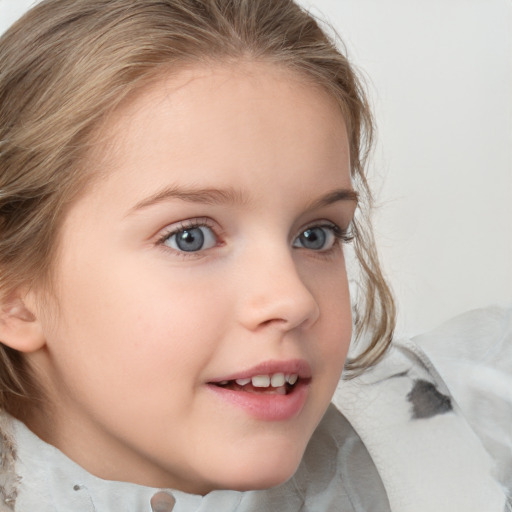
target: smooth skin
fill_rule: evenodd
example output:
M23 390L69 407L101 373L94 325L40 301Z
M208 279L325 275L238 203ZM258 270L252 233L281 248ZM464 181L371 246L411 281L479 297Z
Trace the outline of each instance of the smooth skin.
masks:
M351 337L351 312L341 233L349 227L357 203L351 191L349 152L344 120L333 98L294 72L266 63L247 62L190 68L172 76L163 76L116 113L101 132L102 148L90 158L91 169L101 167L102 175L70 209L63 225L55 271L54 309L49 307L43 290L32 290L23 298L39 330L39 342L25 344L25 354L53 405L40 416L34 415L31 428L93 474L103 478L204 494L219 487L243 490L275 486L287 480L296 470L310 437L325 412L340 377ZM267 361L286 361L294 359L306 360L313 372L306 403L299 413L283 421L263 421L218 397L207 383Z

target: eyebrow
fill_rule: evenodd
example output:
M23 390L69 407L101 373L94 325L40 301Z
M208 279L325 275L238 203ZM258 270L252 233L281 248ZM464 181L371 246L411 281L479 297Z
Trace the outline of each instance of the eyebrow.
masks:
M244 204L248 202L248 198L243 193L231 188L220 189L216 188L206 188L202 189L175 187L168 187L145 199L136 204L130 211L130 213L174 199L178 199L186 202L208 204L214 205L221 204Z
M224 204L234 205L247 204L250 202L248 196L241 191L231 188L208 188L198 189L173 186L174 187L168 187L145 199L137 203L134 207L129 210L128 214L171 200L176 199L188 202L213 205ZM327 206L340 201L352 201L357 203L359 194L352 189L336 189L315 200L307 206L306 210L312 210Z
M313 210L328 206L334 203L341 201L348 201L355 202L357 206L359 199L359 193L352 189L337 189L313 201L306 210Z

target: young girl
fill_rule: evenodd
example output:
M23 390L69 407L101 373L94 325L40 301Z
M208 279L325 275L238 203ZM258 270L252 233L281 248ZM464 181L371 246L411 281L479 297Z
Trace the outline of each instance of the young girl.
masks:
M394 325L394 304L379 267L367 218L370 199L364 168L373 130L364 93L349 63L309 15L290 0L45 0L29 12L0 39L0 227L2 465L0 478L1 510L98 512L187 511L504 511L506 495L492 473L491 462L424 354L405 342L387 351ZM346 243L353 239L359 292L351 307L345 261L349 256ZM342 413L330 404L344 367L348 377L336 397ZM351 338L360 339L357 358L346 359Z

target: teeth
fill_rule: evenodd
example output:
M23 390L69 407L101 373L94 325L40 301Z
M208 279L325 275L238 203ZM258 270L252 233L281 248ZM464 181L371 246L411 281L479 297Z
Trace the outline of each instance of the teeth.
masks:
M293 385L297 382L298 378L298 375L296 374L286 375L286 382L291 385Z
M286 383L284 374L280 373L279 373L272 375L270 382L272 387L277 388L285 385L285 381Z
M252 385L255 387L263 388L264 387L269 387L270 383L270 376L268 375L260 375L252 377L251 382L252 380Z
M286 375L282 373L277 373L272 375L258 375L251 378L240 378L235 380L236 384L243 387L251 383L254 388L265 388L272 387L279 391L282 389L286 390L286 384L293 385L298 381L298 374L290 374ZM224 380L217 383L221 386L225 386L228 385L230 381Z

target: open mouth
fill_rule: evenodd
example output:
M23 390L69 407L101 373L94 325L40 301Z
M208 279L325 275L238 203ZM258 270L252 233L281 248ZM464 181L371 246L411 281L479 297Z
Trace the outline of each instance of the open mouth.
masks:
M262 363L250 369L208 382L208 387L222 400L244 411L257 420L272 421L286 421L296 417L304 407L309 396L312 379L312 373L309 364L303 360L290 360L286 361L270 361Z
M216 386L234 391L238 391L261 394L286 395L291 393L299 383L303 384L306 379L299 378L298 374L289 374L277 373L270 375L257 375L252 377L229 380L224 380L219 382L211 383Z

